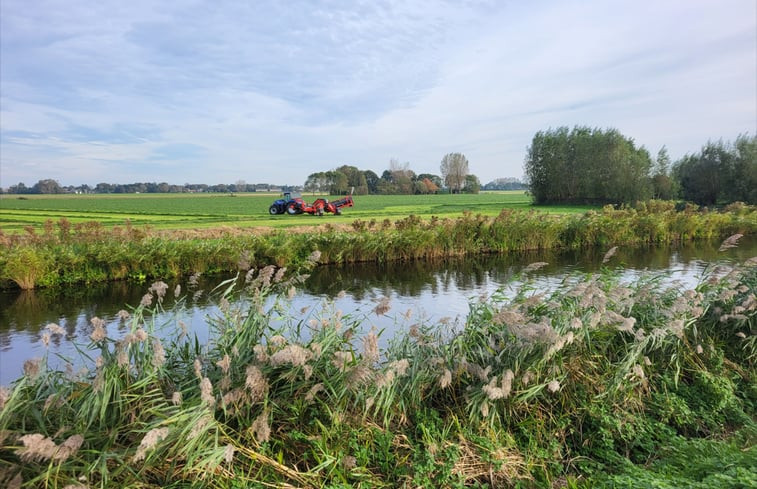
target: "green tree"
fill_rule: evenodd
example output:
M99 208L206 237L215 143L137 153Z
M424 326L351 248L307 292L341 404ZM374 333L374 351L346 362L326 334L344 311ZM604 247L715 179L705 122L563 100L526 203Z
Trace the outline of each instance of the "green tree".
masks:
M26 186L23 182L21 182L16 185L13 185L8 188L8 193L13 194L27 194L31 193L31 189Z
M324 191L327 186L326 181L326 176L325 172L317 172L309 175L306 180L303 187L306 192L311 192L314 194Z
M349 190L349 185L347 176L343 173L339 171L333 170L325 173L328 184L328 190L331 195L338 195L347 194Z
M465 183L469 170L469 163L466 157L460 153L449 153L442 158L440 170L446 186L449 188L451 193L460 193Z
M577 126L571 130L564 126L554 130L537 132L528 149L525 164L525 171L535 203L629 203L651 197L652 191L650 178L651 158L644 147L637 148L632 139L627 138L614 129L603 130Z
M655 199L659 199L668 200L674 198L674 181L670 174L670 166L671 162L666 148L664 145L658 152L654 167L654 173L652 176L653 195Z
M737 201L742 201L749 204L757 204L757 143L757 136L738 136L735 144L710 141L702 148L701 152L685 156L674 164L673 174L680 188L681 196L686 200L702 205L724 204Z
M354 188L354 193L358 195L363 195L368 193L368 187L366 178L364 173L355 166L343 165L335 170L342 173L347 177L347 183L351 190Z
M369 193L374 194L378 192L378 184L380 179L378 175L374 172L370 170L364 170L363 173Z
M469 173L466 177L464 187L463 189L465 193L476 194L480 193L481 185L480 181L477 176Z
M394 193L403 194L412 194L414 189L413 182L415 179L415 174L409 167L409 162L401 163L393 157L390 161L389 171L394 188Z
M63 190L57 181L52 179L44 179L38 181L32 188L32 193L39 194L58 194L63 193Z

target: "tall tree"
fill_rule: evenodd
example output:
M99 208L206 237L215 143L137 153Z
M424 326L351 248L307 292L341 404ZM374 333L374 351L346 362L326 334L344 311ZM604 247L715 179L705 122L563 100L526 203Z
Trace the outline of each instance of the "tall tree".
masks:
M401 163L397 159L393 158L390 161L389 172L391 175L391 180L394 185L394 193L405 194L413 194L413 182L415 178L415 174L409 167L409 162Z
M466 177L469 172L469 163L466 157L460 153L449 153L443 157L440 168L445 184L452 193L460 193L464 186Z
M628 203L649 198L651 194L650 174L652 160L644 147L637 148L633 141L613 129L605 130L577 126L573 130L563 127L545 132L539 131L534 137L527 153L525 170L535 203Z
M743 135L737 138L735 145L721 141L715 142L710 141L702 148L701 152L686 156L676 162L673 168L673 174L680 188L682 198L703 205L723 204L738 201L742 201L749 204L757 204L757 153L757 136L750 137Z
M374 194L378 192L378 186L380 178L376 173L370 170L364 170L363 173L369 193Z
M653 194L655 199L659 199L668 200L673 198L674 194L674 183L670 173L670 158L667 149L664 145L658 152L654 168L654 173L652 177Z
M463 189L465 193L476 194L480 193L481 185L479 178L473 174L468 174L465 179L465 184Z
M350 189L354 189L354 193L358 195L363 195L368 193L368 185L364 173L354 166L344 165L335 170L344 174L347 178L347 183Z

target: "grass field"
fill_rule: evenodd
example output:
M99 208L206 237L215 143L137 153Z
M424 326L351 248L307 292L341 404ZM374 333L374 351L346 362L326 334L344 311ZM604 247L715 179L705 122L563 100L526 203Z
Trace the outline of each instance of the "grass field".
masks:
M561 213L582 212L593 207L587 206L553 207L531 207L531 198L521 191L453 195L381 195L355 196L355 207L345 209L342 216L329 215L319 218L305 214L296 216L269 216L268 207L280 194L108 194L86 195L0 195L0 229L7 233L21 232L27 225L39 229L47 219L58 220L64 217L73 223L97 221L108 227L124 224L127 219L135 226L150 226L156 229L204 228L219 226L260 226L277 228L314 225L326 223L345 224L358 219L368 220L399 219L412 214L423 217L458 217L465 211L495 217L503 208L516 209L538 209ZM311 202L319 196L303 195L306 202Z

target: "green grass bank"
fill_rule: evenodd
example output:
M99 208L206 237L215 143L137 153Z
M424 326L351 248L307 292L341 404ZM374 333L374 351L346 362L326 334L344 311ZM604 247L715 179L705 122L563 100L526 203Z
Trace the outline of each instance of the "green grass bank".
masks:
M547 249L654 245L701 239L712 239L737 234L753 234L757 229L757 211L753 207L733 205L722 211L708 211L690 207L677 212L672 202L651 201L636 208L591 210L578 214L556 214L533 211L505 209L493 216L465 212L460 217L425 219L412 215L396 220L354 220L348 225L338 226L328 223L315 228L264 231L234 227L208 230L152 231L130 225L108 228L97 222L73 224L65 219L47 221L40 232L31 229L25 234L0 234L0 288L20 287L25 289L124 279L143 280L201 273L230 272L273 264L293 268L303 265L312 252L319 250L323 264L431 259L482 253L500 253Z
M155 324L166 293L183 294L154 282L139 305L122 313L122 327L111 337L94 317L88 345L82 345L90 371L49 371L45 357L27 361L22 378L0 392L0 482L12 487L240 488L244 487L365 488L427 487L710 488L754 487L757 482L757 387L757 260L753 260L717 269L690 291L651 275L626 283L609 266L602 274L570 276L554 290L536 290L527 282L516 290L505 289L472 304L462 331L408 316L405 330L379 349L379 334L370 328L371 316L393 313L388 301L359 316L344 315L328 302L302 320L285 320L300 279L287 277L273 265L248 274L244 289L221 288L211 341L203 345L182 330L180 300L169 323ZM50 324L42 340L58 339L62 328Z

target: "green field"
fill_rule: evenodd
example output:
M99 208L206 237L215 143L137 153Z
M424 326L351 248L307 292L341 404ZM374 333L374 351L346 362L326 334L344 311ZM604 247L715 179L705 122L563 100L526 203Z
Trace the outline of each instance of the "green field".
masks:
M540 209L552 212L582 212L593 207L587 206L553 207L531 207L531 198L521 191L452 195L377 195L355 196L355 207L345 209L342 216L328 215L320 218L305 214L294 216L283 215L269 216L268 207L280 194L107 194L85 195L0 195L0 229L7 233L21 232L28 225L39 229L48 218L56 221L64 217L73 223L96 221L108 226L123 225L127 218L135 226L150 226L157 229L203 228L221 226L250 226L275 227L308 226L326 223L347 224L357 219L368 220L399 219L412 214L424 217L458 217L465 211L491 216L497 215L502 209ZM319 196L303 195L306 202L311 202Z

